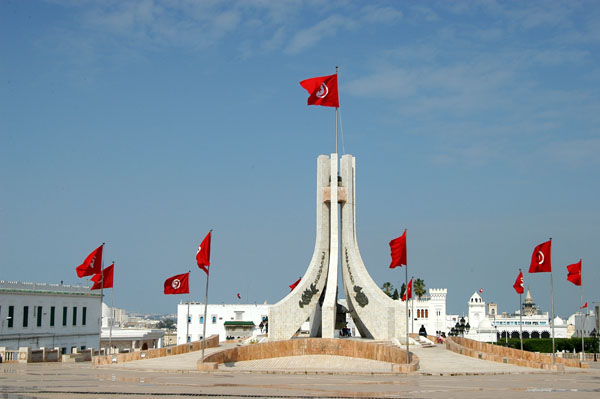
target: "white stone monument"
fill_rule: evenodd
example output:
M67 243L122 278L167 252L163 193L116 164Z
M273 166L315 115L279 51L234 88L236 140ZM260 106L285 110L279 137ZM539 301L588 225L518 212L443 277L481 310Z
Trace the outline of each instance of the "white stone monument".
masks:
M350 155L344 155L341 160L341 170L338 176L338 154L331 154L331 158L324 155L318 156L317 167L317 192L316 241L312 259L298 286L284 298L269 309L269 338L273 340L290 339L309 317L311 318L311 336L320 336L324 338L334 338L337 302L339 257L341 255L342 277L350 314L362 337L383 340L406 338L405 308L401 302L393 300L383 293L369 275L360 255L356 235L356 221L355 158ZM338 228L341 224L341 235Z

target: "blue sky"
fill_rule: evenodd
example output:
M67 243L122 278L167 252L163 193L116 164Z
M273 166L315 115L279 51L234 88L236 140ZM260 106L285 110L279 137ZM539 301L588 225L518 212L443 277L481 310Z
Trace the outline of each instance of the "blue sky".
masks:
M338 64L343 137L339 151L357 156L357 215L359 248L369 271L379 285L386 281L401 285L405 271L389 269L389 241L408 229L409 272L433 288L448 288L448 313L464 313L469 295L483 287L485 301L498 302L500 312L518 309L518 297L511 288L520 267L527 271L534 246L552 237L556 313L564 317L579 309L579 288L566 281L566 266L583 258L584 301L599 301L599 233L600 111L600 6L594 1L501 2L497 1L206 1L0 1L0 280L79 283L74 270L91 250L106 241L106 261L115 260L115 306L137 311L174 314L176 303L187 296L163 296L161 286L167 277L191 270L192 300L204 299L204 274L193 264L196 248L209 229L214 228L210 302L236 303L238 291L244 302L276 302L290 290L286 287L305 272L314 246L316 157L334 151L334 109L306 105L307 94L298 83L302 79L334 73ZM525 284L545 311L550 307L550 274L525 275Z

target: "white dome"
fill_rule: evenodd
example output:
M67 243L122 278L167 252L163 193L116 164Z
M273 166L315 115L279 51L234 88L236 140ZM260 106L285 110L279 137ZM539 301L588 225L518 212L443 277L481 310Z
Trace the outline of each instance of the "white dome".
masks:
M554 324L555 326L557 325L561 325L565 324L563 319L562 319L558 316L556 316L554 320Z
M478 330L493 330L494 328L490 320L486 317L479 323Z

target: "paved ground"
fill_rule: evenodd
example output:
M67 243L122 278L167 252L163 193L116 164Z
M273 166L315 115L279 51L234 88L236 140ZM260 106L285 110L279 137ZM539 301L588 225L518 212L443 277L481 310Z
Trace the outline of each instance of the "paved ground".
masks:
M600 398L600 368L581 369L569 369L564 373L555 373L474 359L446 351L442 346L432 348L418 348L414 349L423 362L421 372L409 375L384 372L389 363L332 356L305 356L226 364L218 372L206 373L195 371L195 365L200 356L199 352L157 359L152 359L95 368L89 363L67 364L0 364L0 398L12 399L47 398L155 398L188 397L263 398L457 398L551 398ZM284 373L272 374L265 372L274 364Z

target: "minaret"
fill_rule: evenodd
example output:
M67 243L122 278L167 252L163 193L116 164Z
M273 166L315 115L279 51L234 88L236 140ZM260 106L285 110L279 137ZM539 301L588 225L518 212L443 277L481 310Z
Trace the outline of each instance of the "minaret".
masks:
M523 304L523 312L524 316L531 316L536 314L537 312L536 306L533 302L530 292L530 291L528 287L526 297Z

